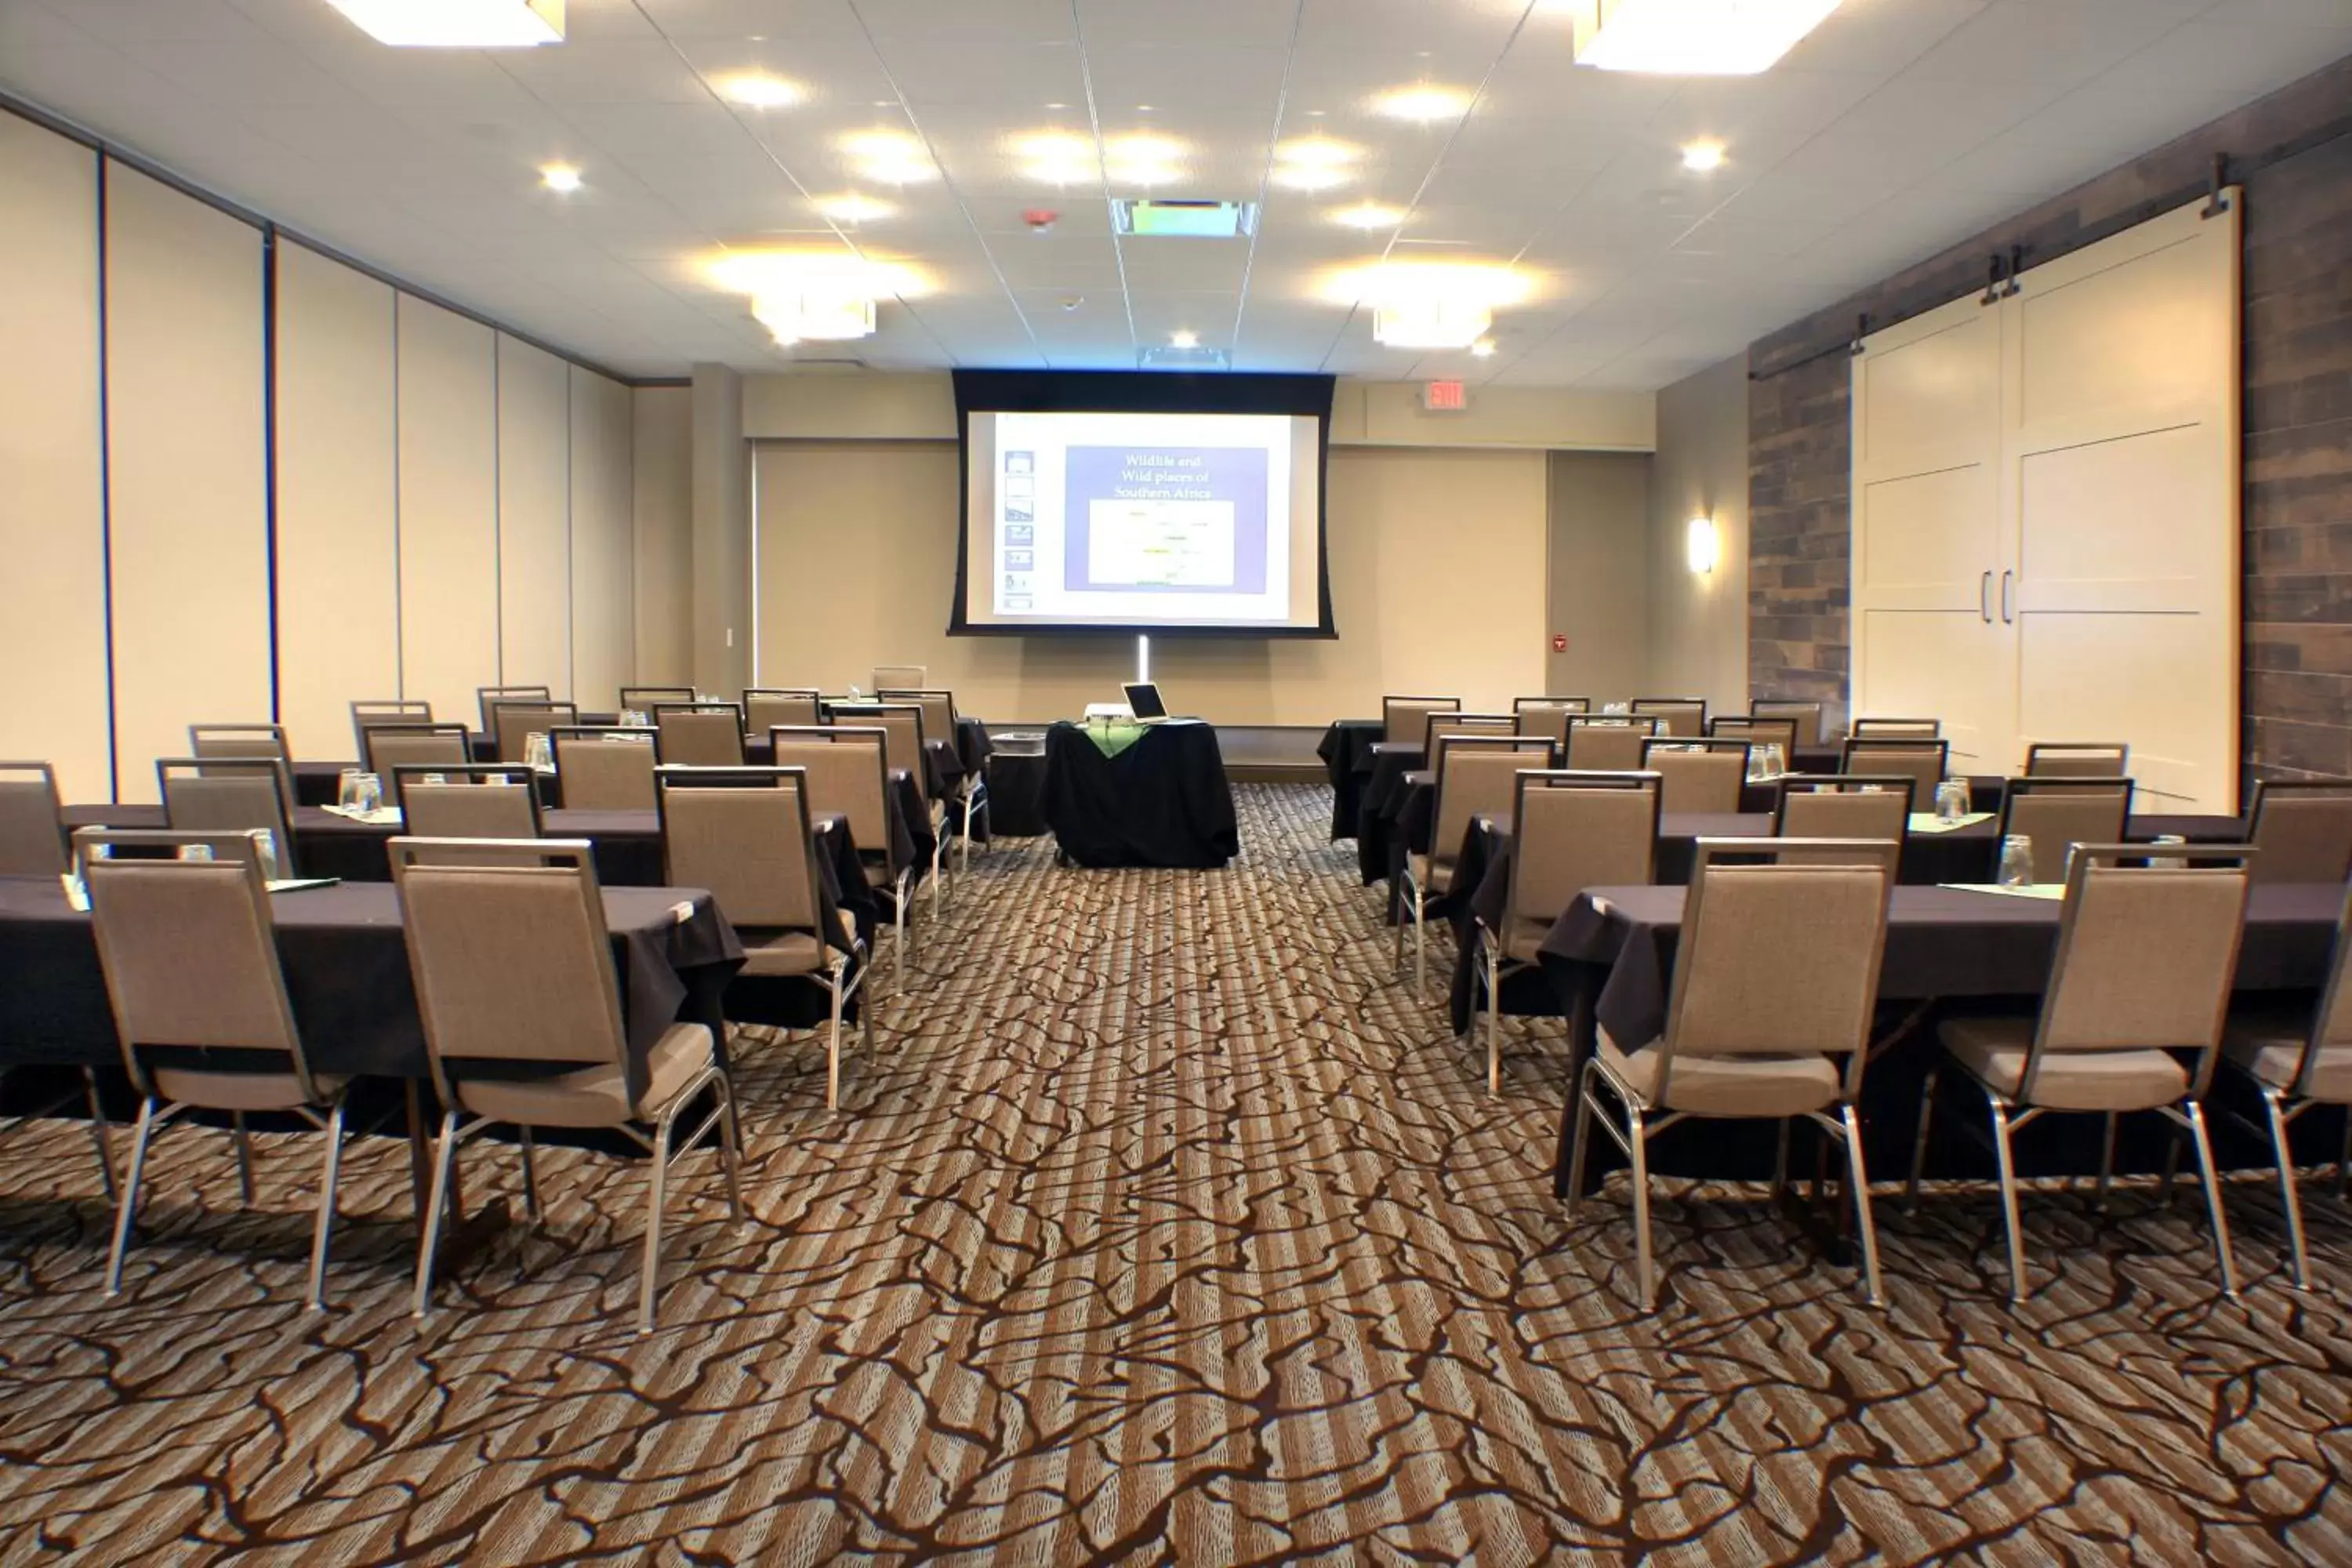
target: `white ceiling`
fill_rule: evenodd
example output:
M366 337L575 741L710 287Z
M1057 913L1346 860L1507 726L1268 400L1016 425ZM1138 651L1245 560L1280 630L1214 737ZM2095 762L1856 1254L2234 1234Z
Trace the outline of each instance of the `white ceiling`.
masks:
M1641 77L1574 68L1566 0L570 0L570 39L558 48L488 53L384 49L317 0L0 0L0 86L293 227L489 316L630 374L677 374L698 360L774 370L791 360L700 268L722 247L846 245L919 267L930 287L883 308L878 333L848 350L875 366L1132 367L1138 349L1189 330L1243 368L1643 390L1670 382L1811 310L2352 50L2352 0L1851 0L1771 73L1744 79ZM1371 342L1368 312L1325 301L1316 285L1329 269L1387 254L1509 259L1540 276L1539 297L1498 315L1495 358L1389 351ZM1054 126L1106 138L1149 130L1186 142L1181 178L1148 194L1265 200L1255 241L1113 240L1103 188L1045 187L1022 176L1010 140ZM919 136L943 177L898 188L857 180L839 138L878 128ZM1346 184L1311 194L1268 184L1276 143L1310 135L1363 149ZM1381 118L1370 102L1384 88L1446 84L1477 95L1468 116L1423 126ZM726 103L708 80L753 68L803 84L803 104L761 112ZM855 189L894 204L894 216L836 230L812 199ZM1401 228L1368 235L1331 223L1328 209L1370 199L1409 210ZM1682 171L1677 147L1700 136L1724 141L1730 162L1710 175ZM538 188L537 166L553 159L579 164L586 186L568 198ZM1022 212L1058 208L1051 234L1031 235Z

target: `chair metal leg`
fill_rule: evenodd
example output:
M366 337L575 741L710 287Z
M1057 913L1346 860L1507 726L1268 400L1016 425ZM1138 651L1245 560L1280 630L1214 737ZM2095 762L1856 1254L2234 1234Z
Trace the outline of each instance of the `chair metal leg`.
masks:
M1853 1192L1867 1298L1873 1306L1884 1306L1881 1272L1858 1110L1849 1102L1842 1107L1851 1184Z
M2003 1100L1989 1097L1989 1106L1999 1167L1999 1180L2011 1269L2012 1302L2023 1303L2028 1293L2008 1109Z
M1404 895L1411 886L1411 872L1404 872L1404 885L1390 894L1394 916L1393 942L1393 966L1401 978L1404 969L1404 948L1407 900Z
M331 1109L325 1130L326 1148L319 1204L315 1225L309 1279L309 1305L312 1310L324 1310L324 1272L335 1212L343 1137L344 1107L339 1100Z
M1593 1110L1592 1080L1596 1068L1595 1062L1588 1058L1576 1087L1578 1105L1573 1145L1569 1152L1569 1184L1565 1198L1566 1212L1571 1218L1575 1215L1580 1197L1591 1138Z
M740 1183L739 1128L730 1078L722 1072L716 1080L721 1122L720 1162L727 1189L731 1219L740 1222L744 1215Z
M524 1187L526 1217L536 1224L542 1216L535 1168L535 1147L532 1131L529 1126L518 1126Z
M1787 1192L1793 1118L1782 1117L1777 1122L1775 1160L1770 1191L1776 1201Z
M836 1108L838 1100L840 1042L843 1006L843 984L840 966L836 964L832 971L828 988L831 999L827 1054L826 1108L830 1110Z
M1413 934L1414 960L1413 981L1416 1000L1425 1000L1427 993L1425 976L1426 966L1425 951L1426 947L1425 902L1423 891L1417 880L1413 883Z
M109 1297L119 1296L123 1261L138 1201L147 1150L154 1128L156 1101L151 1095L142 1098L134 1130L131 1159L117 1205L118 1211L108 1266L105 1292Z
M233 1131L238 1174L241 1202L248 1207L255 1203L255 1189L250 1139L243 1111L232 1112Z
M1498 1003L1499 973L1499 950L1492 940L1481 938L1480 942L1485 951L1486 998L1487 1052L1487 1091L1491 1097L1499 1093L1500 1061L1500 1016Z
M110 1202L118 1198L118 1187L111 1159L110 1142L110 1125L105 1114L102 1100L94 1070L84 1067L82 1073L89 1118L89 1131L101 1177L102 1187Z
M638 1329L641 1335L652 1333L655 1324L655 1302L659 1266L659 1250L672 1123L667 1115L656 1122L651 1157L650 1182L643 1267L639 1296Z
M1905 1210L1907 1215L1916 1215L1919 1188L1928 1145L1937 1076L1937 1068L1931 1068L1925 1081L1921 1097L1915 1142L1906 1188Z
M451 1180L452 1165L457 1148L457 1113L453 1110L445 1112L436 1152L435 1164L425 1228L421 1238L412 1308L413 1316L422 1320L428 1310L438 1242Z
M2192 1099L2185 1104L2202 1182L2206 1191L2216 1253L2226 1295L2234 1300L2240 1293L2220 1184L2200 1101Z
M870 980L871 962L869 953L867 969L868 982L862 987L865 993L860 999L860 1025L867 1055L871 1057L876 1051L876 1025L875 1021L876 1003Z
M2284 1111L2280 1091L2267 1088L2263 1092L2289 1236L2294 1288L2299 1290L2308 1290L2305 1241L2290 1145L2288 1120Z
M1647 1128L1645 1118L1639 1109L1628 1108L1629 1142L1633 1166L1633 1201L1636 1235L1637 1284L1643 1310L1654 1310L1655 1289L1646 1151Z
M2096 1189L2096 1206L2100 1212L2105 1212L2109 1195L2116 1142L2118 1122L2117 1112L2105 1112L2101 1159Z
M2179 1147L2179 1129L2174 1125L2168 1139L2158 1191L2159 1205L2168 1206L2172 1201L2177 1175Z

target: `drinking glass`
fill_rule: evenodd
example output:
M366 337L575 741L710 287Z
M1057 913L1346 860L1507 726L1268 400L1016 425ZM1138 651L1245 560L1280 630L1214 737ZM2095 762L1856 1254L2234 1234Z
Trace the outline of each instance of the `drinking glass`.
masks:
M525 763L528 766L538 772L551 772L553 767L551 743L547 733L533 731L527 736Z
M629 709L622 711L619 717L621 726L632 728L651 728L646 711L637 709Z
M254 836L257 858L265 880L278 880L280 875L278 847L273 831L268 829L255 830Z
M1964 775L1951 774L1947 777L1945 783L1955 790L1958 805L1958 811L1962 816L1973 813L1972 791L1968 778Z
M1935 801L1937 819L1945 824L1957 823L1967 812L1965 782L1948 777L1937 785Z
M350 813L362 809L359 797L360 781L363 775L363 770L354 767L341 770L339 776L337 806L343 812Z
M2032 885L2034 880L2032 841L2029 835L2011 834L2002 839L1997 881L2003 887L2023 887Z
M372 772L361 772L356 780L353 804L362 815L372 814L380 809L383 804L383 786L380 775Z
M178 846L175 858L182 861L208 862L215 859L213 846L203 843L194 843Z
M1788 763L1782 744L1777 742L1766 742L1762 747L1766 763L1766 778L1786 777L1788 771Z

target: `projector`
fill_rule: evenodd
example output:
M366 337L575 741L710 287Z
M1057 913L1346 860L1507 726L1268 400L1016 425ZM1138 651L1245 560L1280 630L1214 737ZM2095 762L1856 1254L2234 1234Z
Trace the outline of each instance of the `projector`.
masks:
M1084 718L1088 721L1099 720L1116 722L1132 721L1133 715L1131 708L1126 703L1097 702L1089 704L1085 708Z

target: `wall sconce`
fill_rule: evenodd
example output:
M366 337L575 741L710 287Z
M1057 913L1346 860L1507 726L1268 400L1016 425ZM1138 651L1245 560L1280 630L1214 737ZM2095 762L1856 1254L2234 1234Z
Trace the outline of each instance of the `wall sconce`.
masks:
M1718 563L1719 547L1717 532L1711 518L1697 517L1690 520L1686 528L1685 546L1688 567L1693 574L1704 576L1712 574Z

